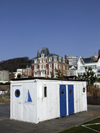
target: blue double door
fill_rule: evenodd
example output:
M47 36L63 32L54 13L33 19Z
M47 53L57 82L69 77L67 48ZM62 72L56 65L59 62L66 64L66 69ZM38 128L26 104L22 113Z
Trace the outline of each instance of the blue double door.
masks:
M66 98L67 100L66 93L66 85L60 85L60 116L63 117L67 115L67 103L66 100L67 102ZM74 94L73 90L74 92L73 85L68 85L68 113L69 115L74 114L74 97L73 92Z

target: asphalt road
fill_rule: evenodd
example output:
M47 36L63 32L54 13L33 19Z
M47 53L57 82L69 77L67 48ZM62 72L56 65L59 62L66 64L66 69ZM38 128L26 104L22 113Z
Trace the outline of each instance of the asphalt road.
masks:
M7 119L8 118L9 120L10 116L10 105L8 104L4 104L0 103L0 119Z
M0 104L0 133L59 133L59 132L67 129L73 126L78 125L85 122L95 118L99 116L100 116L100 106L98 106L88 105L88 111L79 113L69 116L57 119L55 119L39 123L40 124L36 124L24 122L12 120L10 120L10 111L9 111L10 109L9 104Z

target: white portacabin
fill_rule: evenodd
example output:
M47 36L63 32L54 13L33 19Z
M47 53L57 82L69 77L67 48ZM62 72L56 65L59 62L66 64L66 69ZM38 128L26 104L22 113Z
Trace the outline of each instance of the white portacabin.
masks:
M62 117L80 112L85 111L87 111L87 98L86 81L78 81L70 80L72 81L51 79L41 78L32 78L30 79L15 79L11 81L10 90L10 119L18 120L28 122L36 123L36 124L43 121L52 119Z

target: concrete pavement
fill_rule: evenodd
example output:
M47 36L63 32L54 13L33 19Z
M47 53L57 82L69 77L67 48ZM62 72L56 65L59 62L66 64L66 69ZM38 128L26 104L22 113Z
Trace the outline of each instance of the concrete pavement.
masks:
M0 132L3 133L58 133L67 129L73 126L78 125L85 122L95 118L99 116L100 116L100 106L98 106L88 105L88 111L79 113L69 116L61 118L51 120L39 123L40 124L36 124L24 122L12 120L9 119L10 115L9 109L9 104L0 104Z

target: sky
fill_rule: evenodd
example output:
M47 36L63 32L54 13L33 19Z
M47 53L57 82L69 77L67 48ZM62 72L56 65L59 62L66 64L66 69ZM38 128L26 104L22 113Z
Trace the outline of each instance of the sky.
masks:
M100 0L0 0L0 61L20 57L29 57L29 59L31 59L37 56L37 51L39 50L41 52L42 47L48 47L50 53L54 53L59 55L64 58L64 55L71 56L76 56L86 58L94 55L98 55L98 51L100 48Z

